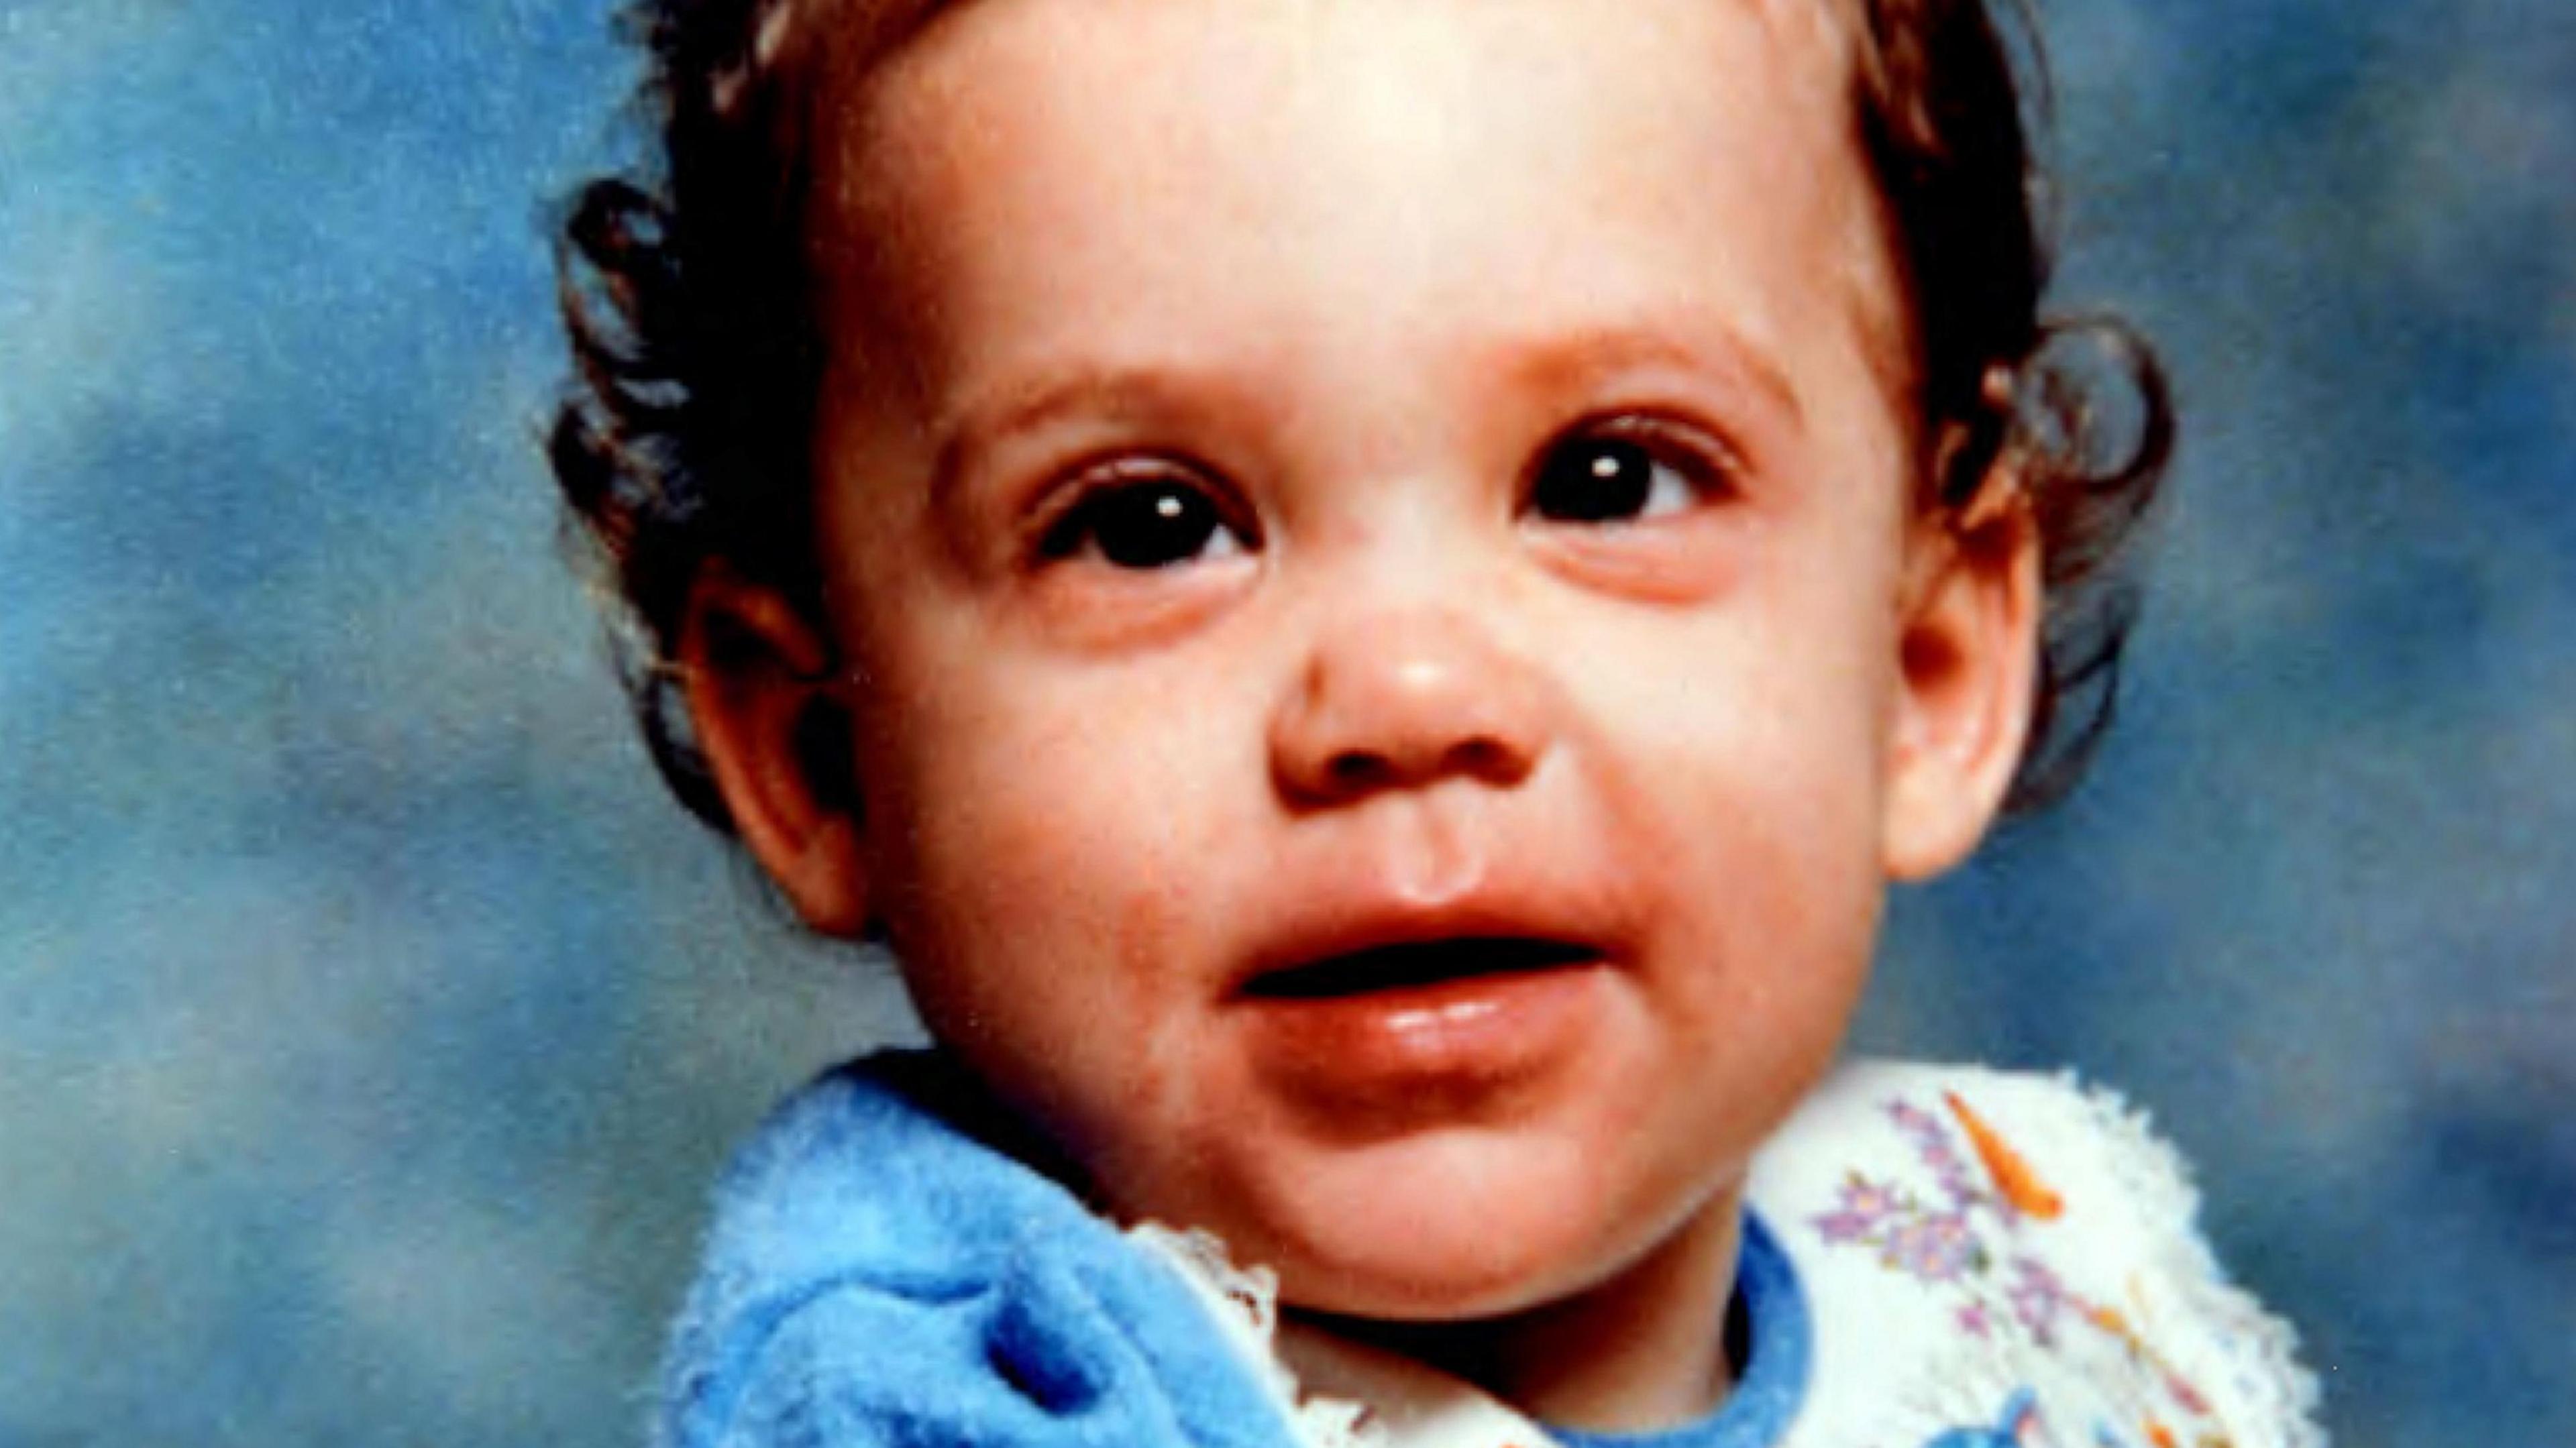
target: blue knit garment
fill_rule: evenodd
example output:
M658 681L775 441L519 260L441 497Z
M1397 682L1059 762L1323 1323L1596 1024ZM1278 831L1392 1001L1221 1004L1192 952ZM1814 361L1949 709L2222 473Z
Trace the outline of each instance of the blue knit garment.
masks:
M678 1320L667 1367L658 1441L668 1448L840 1448L844 1445L1084 1445L1294 1448L1284 1421L1179 1277L1135 1248L1061 1185L949 1124L978 1116L972 1093L937 1056L899 1052L830 1074L789 1102L763 1129L721 1184L704 1268Z

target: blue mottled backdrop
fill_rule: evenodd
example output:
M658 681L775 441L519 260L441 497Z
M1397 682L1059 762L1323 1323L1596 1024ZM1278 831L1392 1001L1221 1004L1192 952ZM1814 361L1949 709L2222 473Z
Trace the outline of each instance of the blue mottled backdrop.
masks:
M560 367L543 230L550 197L629 146L614 107L631 74L598 5L527 0L0 0L0 1444L629 1443L706 1180L768 1098L819 1063L902 1027L884 972L797 941L727 857L661 800L623 723L583 593L562 564L535 440ZM2188 425L2124 717L2090 788L1947 883L1900 901L1869 1040L2026 1063L2080 1062L2149 1105L2203 1166L2210 1226L2239 1273L2302 1322L2343 1445L2576 1443L2576 567L2576 9L2557 0L2054 0L2069 238L2066 299L2128 309L2169 349Z

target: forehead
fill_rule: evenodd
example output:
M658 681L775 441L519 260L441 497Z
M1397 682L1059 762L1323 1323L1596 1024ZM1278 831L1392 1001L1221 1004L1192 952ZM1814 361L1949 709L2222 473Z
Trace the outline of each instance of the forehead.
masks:
M838 112L862 102L870 90L901 70L916 50L977 16L1032 8L1030 0L754 0L743 64L719 74L713 82L720 97L738 96L762 79L800 91L809 114ZM1847 95L1864 25L1855 0L1687 0L1694 7L1748 21L1781 43L1781 57L1840 95ZM1255 17L1400 19L1401 0L1234 0L1224 7ZM1110 25L1157 10L1184 8L1192 0L1067 0L1064 6L1082 26ZM1548 0L1580 14L1598 0ZM1512 0L1492 0L1493 8L1508 8Z
M1445 290L1525 298L1594 293L1615 311L1627 261L1637 306L1678 266L1715 255L1729 264L1740 294L1716 299L1756 332L1799 324L1773 304L1786 283L1827 292L1892 393L1904 321L1852 123L1850 9L1834 0L1446 0L804 0L764 30L805 103L819 290L881 290L889 261L973 270L979 238L1037 235L1113 248L1159 291L1156 214L1197 229L1211 211L1236 225L1248 284L1286 266L1382 276L1378 298L1348 288L1353 305L1419 300L1435 311ZM1027 268L1027 247L981 256L994 267ZM1476 234L1470 216L1508 226Z
M858 133L847 122L886 87L937 68L922 52L936 56L964 28L1000 17L1036 15L1074 33L1112 28L1196 9L1229 12L1293 54L1306 51L1298 39L1331 21L1345 34L1371 34L1370 44L1400 48L1407 36L1439 47L1436 27L1407 23L1405 0L1087 0L754 0L742 63L713 77L721 105L763 86L791 93L784 108L802 115L788 140L798 165L834 166ZM1865 27L1854 0L1680 0L1664 9L1750 27L1771 42L1774 58L1804 96L1827 98L1825 110L1795 119L1816 122L1850 140L1852 77ZM1596 0L1487 0L1484 10L1592 12ZM1740 80L1713 69L1705 77L1712 87ZM1622 11L1659 8L1622 0Z
M795 57L818 57L828 51L851 73L867 71L904 48L929 27L975 5L1004 3L1008 0L750 0L748 59L754 68L775 67ZM1857 33L1859 0L1707 0L1753 12L1768 25L1806 27L1847 53ZM1099 11L1114 10L1122 0L1095 0Z

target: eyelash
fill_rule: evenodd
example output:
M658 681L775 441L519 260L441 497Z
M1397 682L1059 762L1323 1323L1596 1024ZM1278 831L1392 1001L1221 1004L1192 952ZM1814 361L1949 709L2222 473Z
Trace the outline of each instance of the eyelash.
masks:
M1119 558L1119 542L1104 535L1110 525L1153 525L1152 518L1114 518L1111 511L1123 502L1142 501L1147 494L1165 489L1164 498L1186 509L1196 506L1205 509L1203 517L1181 518L1167 509L1156 509L1161 520L1179 523L1181 532L1165 540L1126 540L1146 543L1177 541L1202 522L1213 530L1205 537L1231 541L1231 552L1248 552L1260 546L1259 532L1239 506L1199 468L1165 457L1136 455L1077 470L1057 501L1040 511L1030 530L1032 560L1040 564L1062 562L1093 552L1112 566L1133 571L1151 571L1203 557L1206 544L1151 562Z
M1029 556L1037 564L1064 562L1090 553L1122 571L1149 572L1198 560L1254 551L1261 545L1259 529L1245 508L1198 467L1176 459L1151 455L1118 457L1075 472L1057 502L1041 510L1030 528ZM1618 491L1636 486L1603 470L1598 456L1589 473L1551 480L1550 467L1586 445L1633 449L1647 465L1676 475L1697 502L1719 499L1736 492L1743 466L1731 445L1697 427L1647 413L1617 413L1583 419L1555 435L1533 454L1519 489L1520 509L1546 522L1584 527L1611 527L1644 522L1680 509L1656 507L1656 480L1651 474L1642 482L1646 491L1632 499ZM1551 484L1571 482L1578 491L1594 480L1615 490L1606 496L1556 498L1564 510L1551 517L1543 493ZM1162 499L1152 515L1117 516L1121 504L1145 504L1159 491ZM1169 531L1158 539L1151 530L1168 525ZM1607 510L1586 510L1604 502Z
M1696 426L1650 413L1615 413L1587 418L1559 432L1533 455L1522 485L1522 507L1531 514L1541 514L1541 489L1548 481L1548 469L1571 449L1587 444L1608 444L1633 448L1655 467L1672 470L1698 501L1715 501L1739 493L1744 469L1739 452L1723 439ZM1639 513L1614 517L1545 518L1541 520L1602 526L1640 521L1660 514L1645 511L1641 501Z

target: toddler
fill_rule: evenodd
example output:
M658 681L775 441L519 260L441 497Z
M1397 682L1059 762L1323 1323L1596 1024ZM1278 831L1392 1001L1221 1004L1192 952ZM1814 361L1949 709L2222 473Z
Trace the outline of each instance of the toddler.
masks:
M1977 0L662 0L639 11L666 164L583 192L567 221L567 297L581 374L553 444L561 484L632 608L643 727L680 798L739 840L811 929L889 944L935 1047L845 1067L785 1106L734 1169L673 1348L660 1437L676 1445L1049 1444L2289 1445L2317 1442L2283 1332L2216 1275L2176 1169L2115 1104L2040 1078L1834 1060L1869 964L1884 888L1957 862L2007 801L2061 784L2102 713L2054 706L2114 660L2124 606L2100 570L2161 468L2167 415L2142 355L2081 367L2046 346L2020 101L2007 53Z

